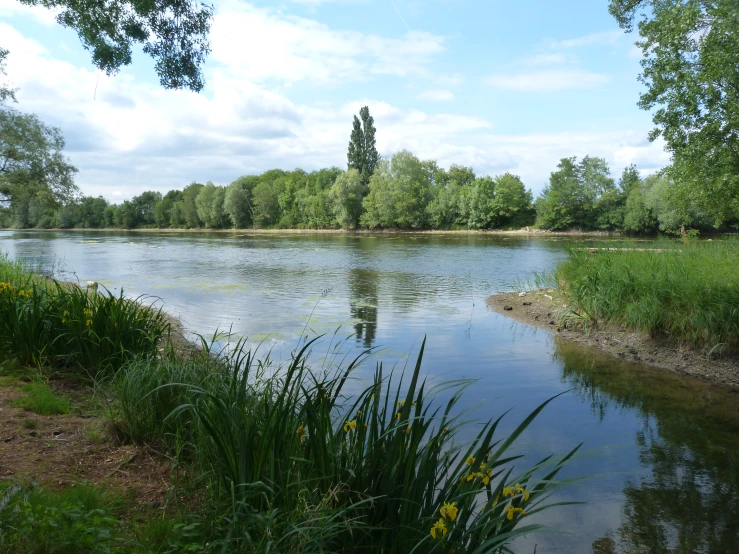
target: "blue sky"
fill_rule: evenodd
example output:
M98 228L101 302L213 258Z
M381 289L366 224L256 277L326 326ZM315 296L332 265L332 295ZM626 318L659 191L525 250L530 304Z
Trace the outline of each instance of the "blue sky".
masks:
M640 52L633 44L636 36L624 34L607 12L607 0L581 0L556 3L537 0L517 2L458 0L290 0L280 3L228 0L217 3L211 38L213 51L205 68L207 87L202 94L160 89L151 59L137 52L133 65L112 78L96 72L74 32L59 27L48 10L24 7L16 0L0 0L0 45L11 50L7 75L20 90L18 109L36 112L42 119L61 127L68 141L67 153L80 170L76 181L84 193L120 200L150 189L179 188L194 180L226 184L239 176L272 168L344 166L352 115L367 103L376 120L380 153L388 157L403 148L447 166L453 163L471 166L481 175L510 171L520 175L535 193L542 189L560 157L591 155L607 158L615 175L632 162L647 174L669 163L660 143L649 144L650 115L637 109Z

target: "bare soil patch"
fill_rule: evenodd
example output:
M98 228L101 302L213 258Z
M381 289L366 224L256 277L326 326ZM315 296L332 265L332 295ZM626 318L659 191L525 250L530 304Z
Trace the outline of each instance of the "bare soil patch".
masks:
M488 297L487 304L492 310L522 323L543 329L571 341L593 346L622 359L630 360L723 384L739 390L739 356L735 354L710 357L704 352L654 339L646 334L600 323L584 327L573 320L567 301L554 290L536 290L523 293L506 293Z
M0 383L0 479L25 482L33 481L51 488L60 488L84 481L96 484L103 484L121 492L133 494L140 505L159 506L163 504L171 488L172 464L168 459L149 448L130 444L119 444L111 424L107 420L79 415L43 416L11 406L11 402L24 394L18 387ZM74 397L76 391L61 391Z

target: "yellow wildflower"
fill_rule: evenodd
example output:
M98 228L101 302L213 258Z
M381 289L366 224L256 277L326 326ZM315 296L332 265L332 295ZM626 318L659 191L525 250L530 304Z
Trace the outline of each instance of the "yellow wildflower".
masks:
M412 427L413 426L408 426L404 431L404 432L406 435L410 435Z
M396 419L400 419L401 415L401 412L397 412L396 417Z
M430 533L433 539L439 539L446 535L448 531L443 519L439 519L432 527Z
M397 402L397 406L402 408L405 404L406 402L403 400Z
M347 421L344 425L344 431L346 432L355 431L356 429L356 420L350 420L352 421Z
M92 326L93 322L92 320L87 320L86 323L86 325L88 328Z
M492 470L488 470L488 472L484 474L480 474L482 475L482 479L485 486L489 485L490 481L492 477Z
M360 410L358 410L357 413L357 417L361 417L363 414L364 413Z
M526 511L522 508L517 508L510 505L506 508L507 512L507 519L512 521L515 515L515 514L520 513L522 517L526 515Z
M90 318L91 318L93 314L92 310L86 309L85 311L84 309L84 314Z
M69 317L69 315L70 315L68 311L64 311L63 313L63 317Z
M440 514L444 517L450 519L451 521L455 521L458 513L458 509L455 502L445 502L440 510Z
M296 433L301 443L305 440L307 432L307 428L303 425L300 425L297 430Z
M509 496L513 497L516 494L513 487L505 487L502 492L503 496Z
M471 456L467 458L466 463L468 466L472 466L475 462L476 458Z

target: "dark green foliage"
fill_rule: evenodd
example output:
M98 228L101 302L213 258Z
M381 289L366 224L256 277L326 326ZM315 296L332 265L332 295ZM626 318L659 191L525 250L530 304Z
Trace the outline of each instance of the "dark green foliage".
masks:
M83 45L91 53L93 65L110 75L116 73L122 67L131 64L133 46L139 46L155 60L155 69L164 88L186 88L199 92L205 86L201 68L210 49L208 38L213 11L212 6L187 0L169 0L163 3L141 2L126 0L20 0L23 4L41 6L58 11L57 22L76 31Z
M100 292L85 290L75 285L57 283L40 278L26 271L21 265L0 257L0 352L18 359L21 364L40 367L48 363L69 368L81 368L92 377L115 371L134 355L155 355L169 331L169 324L161 310L143 304L143 298L132 300L125 298L122 292L117 296L106 290Z
M0 552L7 554L65 554L69 553L92 554L102 554L111 552L112 538L111 532L119 526L119 522L113 515L115 503L112 496L102 490L83 485L78 485L59 493L33 487L11 485L4 493L0 501Z
M203 353L186 360L174 357L137 361L119 374L115 386L120 398L124 428L135 438L159 442L199 463L215 480L227 511L224 533L229 551L270 552L433 552L454 547L459 551L494 551L522 534L537 531L538 525L527 525L522 513L508 519L509 506L523 508L528 515L545 508L547 495L558 485L553 479L570 456L549 460L514 475L512 463L521 456L509 452L515 440L545 406L541 406L505 439L494 437L500 419L480 425L476 439L461 446L453 438L466 421L455 407L467 383L454 382L430 387L420 376L423 349L410 375L385 374L379 365L372 384L356 396L346 398L342 391L361 359L337 365L330 373L311 371L306 356L313 343L307 344L286 366L274 367L268 359L259 360L239 345L215 355L205 341ZM444 538L432 539L430 529L442 518L449 532ZM445 502L455 502L459 512L445 519L439 510ZM434 402L434 394L453 389L446 404Z
M641 81L647 86L640 98L639 106L653 113L655 128L650 136L651 141L662 136L674 161L667 173L676 186L674 191L684 210L689 206L708 212L716 223L739 217L739 27L737 2L731 0L610 0L610 11L625 30L631 31L636 21L640 39L637 43L643 52Z
M543 228L556 230L577 228L582 229L618 229L623 218L616 215L625 201L625 196L617 190L605 160L586 156L578 163L576 157L562 159L558 166L558 170L552 173L548 185L536 201L537 223Z
M360 118L354 115L353 126L347 156L349 169L356 169L361 175L363 184L367 185L375 170L380 158L376 146L374 119L370 114L369 109L367 106L360 108Z
M737 268L739 264L739 243L735 239L711 242L695 241L688 244L673 243L666 245L666 252L634 251L591 254L584 250L572 250L567 261L558 267L555 276L580 316L596 321L611 321L630 328L646 332L657 338L679 343L684 342L696 347L709 349L718 345L732 349L739 347L739 293Z

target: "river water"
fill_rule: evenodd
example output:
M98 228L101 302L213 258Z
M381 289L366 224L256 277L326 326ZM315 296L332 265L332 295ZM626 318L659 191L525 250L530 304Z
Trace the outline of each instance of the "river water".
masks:
M372 374L375 361L401 365L413 360L425 335L428 339L423 369L431 379L477 379L462 397L478 418L488 419L510 409L503 431L509 431L542 401L568 390L547 407L516 445L525 456L520 468L549 454L564 454L582 441L584 453L568 466L562 477L589 477L557 494L556 500L585 502L542 513L538 520L558 532L531 536L515 544L518 553L650 553L739 553L739 395L710 384L625 362L508 319L487 309L484 301L490 294L522 288L535 274L549 271L566 256L567 242L558 239L467 235L395 235L94 232L30 232L4 231L0 233L0 251L38 264L65 279L95 280L116 291L123 288L128 296L153 295L192 332L210 336L218 329L243 337L278 359L285 359L304 336L326 335L314 348L317 357L342 340L341 351L352 356L371 346L377 350L359 372L358 388Z

